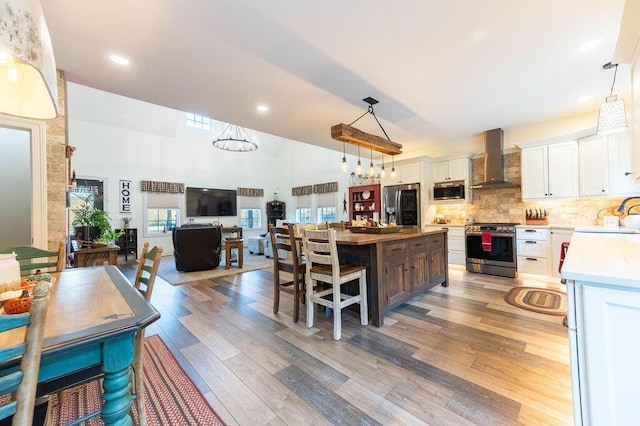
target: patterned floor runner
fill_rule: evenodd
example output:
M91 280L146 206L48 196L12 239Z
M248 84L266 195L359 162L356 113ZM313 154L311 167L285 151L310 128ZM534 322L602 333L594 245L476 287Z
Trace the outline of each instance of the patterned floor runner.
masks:
M214 411L192 381L182 369L170 351L158 335L154 335L146 338L143 368L145 377L146 413L148 425L225 425ZM69 390L66 399L62 405L58 404L57 397L53 395L51 414L53 425L64 425L87 414L100 409L102 403L101 396L101 386L99 381L94 381L87 384L78 386ZM102 425L102 421L98 416L88 420L82 424L87 426ZM135 400L131 409L134 425L139 425Z

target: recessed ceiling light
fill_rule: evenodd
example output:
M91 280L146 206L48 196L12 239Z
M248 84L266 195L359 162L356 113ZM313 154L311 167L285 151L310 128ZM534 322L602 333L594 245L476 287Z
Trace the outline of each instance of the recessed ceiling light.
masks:
M263 113L269 111L269 110L268 106L264 105L258 105L257 108L258 111Z
M594 48L601 44L601 40L593 40L588 42L587 42L578 47L577 51L580 52L584 52Z
M592 95L587 95L580 97L578 100L578 102L585 102L593 99L595 97Z
M111 55L110 58L111 61L119 65L129 65L129 60L121 56L117 55Z

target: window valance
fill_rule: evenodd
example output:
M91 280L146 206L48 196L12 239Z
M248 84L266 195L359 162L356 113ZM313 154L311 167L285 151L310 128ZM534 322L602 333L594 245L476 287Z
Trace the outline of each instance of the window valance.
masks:
M313 189L312 185L308 185L304 186L296 187L292 188L292 196L301 196L308 195L312 194Z
M313 193L317 193L319 194L324 193L337 192L338 190L338 182L336 181L334 182L325 183L319 184L314 184L313 187Z
M264 190L260 188L246 188L238 187L237 190L237 194L238 196L251 197L263 197L264 195Z
M152 181L141 181L141 191L146 192L153 192L176 193L185 193L185 184L181 183L166 182Z

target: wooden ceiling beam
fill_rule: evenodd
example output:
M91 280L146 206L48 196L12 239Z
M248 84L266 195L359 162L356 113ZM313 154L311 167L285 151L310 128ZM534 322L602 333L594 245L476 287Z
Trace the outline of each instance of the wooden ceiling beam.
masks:
M333 139L353 144L379 152L390 155L394 155L401 154L402 145L397 143L375 135L369 134L351 126L343 123L341 123L331 127L331 136Z

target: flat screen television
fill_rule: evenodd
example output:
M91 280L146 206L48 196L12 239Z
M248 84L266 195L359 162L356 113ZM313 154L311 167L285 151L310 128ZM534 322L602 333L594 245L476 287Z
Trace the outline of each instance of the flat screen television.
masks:
M187 187L186 192L186 204L187 216L237 216L237 194L236 190L230 190L207 188L203 188Z

